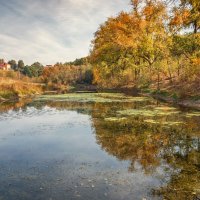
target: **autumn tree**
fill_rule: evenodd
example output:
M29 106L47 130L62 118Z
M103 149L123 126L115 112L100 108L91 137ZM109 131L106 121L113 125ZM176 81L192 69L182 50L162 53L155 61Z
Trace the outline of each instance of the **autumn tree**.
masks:
M42 74L42 77L41 77L44 83L46 83L47 87L51 88L52 89L66 89L67 86L72 86L78 83L91 83L93 77L92 72L90 68L90 66L83 65L81 66L77 66L62 64L56 64L55 66L51 67L45 67Z
M93 49L91 53L92 60L94 65L95 79L97 83L106 85L107 80L109 80L108 84L111 85L112 81L114 81L113 85L119 86L120 85L126 84L127 75L131 75L135 78L133 80L136 85L138 78L142 79L144 74L150 74L145 80L149 80L149 77L152 77L152 72L158 74L158 78L163 66L156 64L160 62L169 54L168 45L169 40L165 25L167 14L165 5L160 1L132 1L133 8L130 13L121 12L116 18L110 18L102 25L96 33L93 42Z
M195 33L199 32L200 28L200 1L198 0L180 0L180 4L179 5L174 7L174 12L173 10L174 15L170 23L171 27L175 30L177 31L182 29L185 28L193 29L193 33Z

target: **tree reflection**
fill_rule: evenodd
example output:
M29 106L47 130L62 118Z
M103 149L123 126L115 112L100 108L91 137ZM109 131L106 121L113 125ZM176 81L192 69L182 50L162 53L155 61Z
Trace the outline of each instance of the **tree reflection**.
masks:
M0 103L0 113L1 113L13 110L16 111L18 111L20 109L25 109L27 104L33 101L31 100L33 99L24 99L19 101L13 102L6 102Z
M200 192L200 140L199 117L187 118L183 115L161 116L156 116L152 118L157 120L161 123L147 123L144 116L132 116L122 119L111 121L105 120L110 117L117 116L117 111L125 109L137 109L145 105L145 102L129 103L96 103L64 102L54 102L41 102L33 103L27 102L19 104L16 104L16 108L29 104L29 106L33 106L38 109L41 109L45 106L53 107L59 110L67 109L90 115L97 143L109 154L115 156L118 160L130 161L129 171L134 172L139 165L145 174L150 175L156 171L158 167L162 167L165 178L163 181L163 187L153 189L152 193L156 195L162 195L164 199L176 199L178 200L187 199L191 200L199 198ZM14 109L14 104L8 105L0 106L0 111ZM168 121L178 121L185 122L180 124L167 124Z
M130 163L129 171L134 171L138 162L146 174L151 174L163 163L167 163L166 170L166 177L171 176L170 180L163 180L168 183L164 187L153 190L155 194L163 195L165 199L196 199L200 193L200 148L200 140L199 138L200 132L197 118L189 119L184 119L186 124L170 126L159 124L149 124L145 123L143 117L137 117L116 121L106 121L104 116L101 119L100 115L105 116L105 113L98 113L100 117L94 117L93 122L96 132L96 138L98 143L105 151L121 160L129 160L131 164ZM166 118L162 120L167 120Z

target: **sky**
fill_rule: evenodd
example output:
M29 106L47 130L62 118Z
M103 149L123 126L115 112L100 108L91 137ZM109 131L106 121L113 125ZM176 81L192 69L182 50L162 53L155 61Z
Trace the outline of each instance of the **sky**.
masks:
M95 31L98 29L99 25L103 23L108 17L117 15L121 11L130 11L130 0L0 0L0 58L4 58L7 61L13 59L17 60L21 59L24 60L25 64L31 64L34 62L38 61L45 65L60 62L72 61L77 58L87 56L91 47L91 40L93 39Z

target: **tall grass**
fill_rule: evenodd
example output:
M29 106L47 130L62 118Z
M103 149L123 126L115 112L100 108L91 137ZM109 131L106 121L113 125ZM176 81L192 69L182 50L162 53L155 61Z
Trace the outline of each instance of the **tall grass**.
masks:
M15 99L21 97L37 94L42 92L42 86L39 84L34 83L30 82L31 80L26 77L20 75L19 73L11 71L0 71L0 99Z

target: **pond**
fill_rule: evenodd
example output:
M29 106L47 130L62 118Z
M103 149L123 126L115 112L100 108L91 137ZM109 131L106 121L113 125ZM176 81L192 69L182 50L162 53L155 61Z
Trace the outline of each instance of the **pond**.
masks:
M14 103L8 103L0 104L0 200L65 200L75 199L86 200L135 200L184 199L191 200L200 198L200 112L182 109L158 102L148 97L132 97L117 93L94 93L88 94L47 95Z

